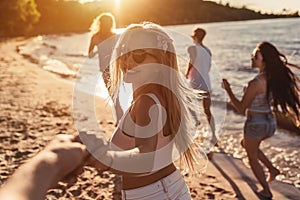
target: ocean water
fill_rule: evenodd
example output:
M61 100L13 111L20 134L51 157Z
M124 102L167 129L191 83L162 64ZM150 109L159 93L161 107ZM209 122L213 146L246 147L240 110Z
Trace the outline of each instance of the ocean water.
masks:
M251 68L251 54L257 43L261 41L268 41L272 43L283 53L287 56L289 62L300 65L300 18L292 18L288 19L275 19L212 23L169 26L165 27L174 41L178 58L180 69L184 73L187 67L188 58L186 50L188 46L192 44L192 40L190 36L196 27L203 27L208 33L203 43L210 48L212 52L213 65L210 73L213 89L212 99L214 100L212 111L217 123L217 133L219 137L219 148L214 149L217 151L224 151L231 154L236 157L243 159L244 163L248 166L245 152L240 145L245 117L225 109L224 104L228 99L221 87L221 78L227 78L232 85L233 90L238 97L241 97L243 93L243 87L256 75L257 71ZM29 42L25 43L19 47L19 52L41 66L44 69L57 74L74 83L75 77L82 68L84 72L76 79L88 85L92 85L96 87L81 88L84 92L93 93L105 99L109 97L98 70L98 58L88 59L87 54L90 36L87 32L80 34L48 35L36 37ZM273 137L263 142L261 148L276 166L281 170L282 174L277 177L278 180L293 184L300 188L300 136L295 133L282 129L279 127ZM122 105L124 109L128 106L129 99L126 104ZM300 71L293 70L297 74L300 78Z

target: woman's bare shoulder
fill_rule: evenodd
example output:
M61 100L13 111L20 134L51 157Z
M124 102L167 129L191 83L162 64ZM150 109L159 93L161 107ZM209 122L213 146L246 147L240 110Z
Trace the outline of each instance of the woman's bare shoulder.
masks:
M264 86L261 82L261 81L256 78L253 79L248 82L248 89L253 90L251 91L256 91L257 93L261 93L265 91L265 87L262 86Z

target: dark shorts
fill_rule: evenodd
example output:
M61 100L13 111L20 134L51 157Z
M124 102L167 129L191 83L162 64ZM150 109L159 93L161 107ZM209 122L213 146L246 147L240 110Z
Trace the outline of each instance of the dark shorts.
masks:
M272 113L265 113L267 114L261 113L263 114L249 114L247 115L247 119L244 126L244 136L259 140L262 140L270 137L274 135L276 128L276 120Z

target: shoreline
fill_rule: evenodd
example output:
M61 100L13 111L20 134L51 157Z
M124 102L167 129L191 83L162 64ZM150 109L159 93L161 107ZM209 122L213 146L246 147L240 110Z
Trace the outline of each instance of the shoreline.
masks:
M282 19L280 20L287 19L285 20L293 19L297 18L300 19L300 16L288 16L290 17L282 16L278 16L276 17L272 17L247 19L234 20L220 21L197 21L191 22L193 21L188 22L174 23L169 23L159 24L164 27L167 26L174 26L187 25L206 24L221 23L236 22L240 22L268 20L275 20ZM88 29L84 30L64 31L57 31L41 32L31 33L26 35L6 36L1 36L0 34L0 42L3 42L12 40L17 39L24 40L36 37L42 35L61 35L68 36L74 34L80 34L89 33ZM119 26L115 28L120 29L121 29L129 25L124 25L126 26Z
M72 103L73 85L68 83L56 75L44 70L17 53L16 49L19 44L27 41L25 40L11 40L0 43L0 107L0 153L1 163L0 184L2 184L15 170L19 166L27 159L37 153L54 135L62 133L71 134L76 134L72 114ZM46 199L70 199L74 198L85 199L120 199L120 177L114 175L108 172L100 174L94 169L86 167L84 173L78 177L78 181L73 186L69 187L64 184L59 184L58 188L49 191ZM186 173L185 177L191 192L193 199L197 200L204 199L236 199L240 197L216 167L210 161L206 173L202 174L198 173L192 176ZM101 128L109 138L115 127L109 109L103 105L108 104L99 98L97 98L96 108L99 119L98 120ZM235 181L244 197L253 197L253 191L245 186L240 187L239 183L248 184L249 180L236 179ZM225 156L216 152L218 160L215 161L221 161L220 157ZM242 164L240 160L234 159L230 156L233 163L237 162ZM238 165L244 170L250 170L244 166ZM228 169L228 166L221 166L223 170ZM232 174L228 174L230 178Z
M72 102L73 86L60 78L56 75L44 70L37 65L27 60L16 52L17 45L27 40L11 40L0 43L0 72L1 76L0 83L0 139L1 177L0 185L23 163L29 158L35 155L49 141L57 134L76 134L76 130L74 124L72 114ZM73 196L80 196L77 191L86 192L81 188L85 185L96 184L92 179L98 179L98 184L107 185L107 188L98 188L94 186L97 193L104 195L105 198L112 198L114 190L116 190L115 183L118 179L115 175L106 172L102 175L98 175L97 171L89 167L78 179L77 184L68 188L63 184L59 184L57 189L54 189L48 192L47 199L56 199L69 196L73 193ZM103 106L106 103L103 101L95 107L102 117L99 121L103 130L110 134L114 128L112 119L108 109ZM120 195L119 189L114 196Z

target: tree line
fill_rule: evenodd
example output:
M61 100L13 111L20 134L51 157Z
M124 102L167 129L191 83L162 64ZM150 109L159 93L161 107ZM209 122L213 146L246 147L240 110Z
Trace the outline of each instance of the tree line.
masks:
M193 23L215 22L272 18L283 17L299 17L299 12L287 15L264 14L250 10L245 7L241 8L232 8L229 4L225 5L218 4L214 2L208 2L200 0L133 0L119 1L119 5L113 4L117 1L107 0L103 0L99 2L94 2L82 4L77 1L51 0L0 0L0 36L15 36L59 33L76 32L84 32L88 31L90 25L95 17L101 13L106 12L112 12L116 17L118 27L123 27L131 23L138 23L144 21L152 21L164 25L169 25Z

